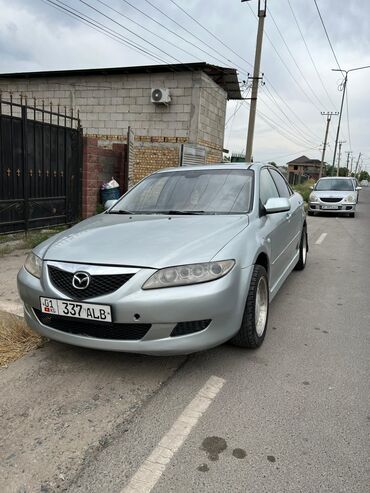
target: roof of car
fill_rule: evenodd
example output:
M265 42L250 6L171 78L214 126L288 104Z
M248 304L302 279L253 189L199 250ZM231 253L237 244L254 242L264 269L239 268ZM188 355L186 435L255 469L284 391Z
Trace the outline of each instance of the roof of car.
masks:
M256 163L242 163L214 163L206 165L190 165L174 167L161 169L155 172L158 173L172 171L194 170L204 170L211 169L209 170L218 169L238 169L242 170L251 169L257 169L263 166L269 166L273 168L274 166L270 165L267 163L260 162Z
M336 179L340 180L347 179L355 179L352 177L347 177L331 176L326 176L328 177L323 177L319 179L321 180Z

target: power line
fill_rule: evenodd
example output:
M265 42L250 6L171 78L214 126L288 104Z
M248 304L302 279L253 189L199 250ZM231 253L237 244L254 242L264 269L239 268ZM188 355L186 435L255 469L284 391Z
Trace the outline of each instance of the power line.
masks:
M274 116L279 119L282 124L283 128L287 128L290 132L289 128L284 120L276 111L272 109L271 105L267 104L269 103L262 98L261 97L261 102L265 104L265 105ZM297 138L298 137L305 141L308 145L317 144L314 142L309 140L309 139L303 131L301 133L301 137L297 134ZM297 133L300 132L300 131L301 130L288 120L289 121L289 125L293 131ZM265 97L267 96L270 101L273 101L271 97L268 93L263 93L260 95Z
M167 63L167 61L150 52L143 47L131 41L127 38L96 20L65 4L61 0L57 0L58 4L50 0L41 0L45 3L63 12L67 15L76 19L94 30L99 32L112 39L128 47L141 54L149 55L151 59L154 59L163 63Z
M329 44L339 70L342 70L336 55L327 30L322 16L316 0L314 0L315 5L319 16L323 27Z
M346 109L347 125L348 137L349 149L352 150L351 134L350 129L349 111L348 94L348 89L347 87L346 98Z
M134 5L128 0L120 0L125 3L137 11L150 20L169 32L173 35L189 44L207 55L222 64L226 62L219 58L208 51L205 50L198 45L171 29L142 10ZM233 65L239 68L240 72L248 75L246 71L241 67L232 62L220 53L216 52L217 53ZM212 51L215 51L213 47L211 47ZM169 17L166 14L162 14L167 17ZM193 35L189 30L188 32Z
M315 139L320 139L322 138L317 136L308 126L301 118L297 113L285 99L279 94L277 90L269 79L265 76L265 80L269 84L264 86L273 98L276 104L279 106L273 95L269 89L269 85L279 99L288 109L295 117L311 136Z
M299 32L308 54L315 71L318 78L319 79L323 89L327 96L329 101L333 108L336 105L334 104L328 91L318 70L307 43L299 23L296 15L295 14L292 6L290 0L287 0L288 3L292 14L296 24Z
M199 58L199 57L179 46L177 46L171 41L163 37L162 36L146 27L141 23L136 21L128 16L117 10L101 0L95 0L99 3L105 6L122 17L128 20L143 30L147 31L148 32L152 35L157 37L159 39L182 51L188 55L192 57L197 59L199 61L203 61L203 60Z
M246 63L253 68L253 65L239 54L232 48L225 43L222 39L217 36L190 14L181 6L176 2L174 0L170 0L172 4L173 4L198 25L210 35L225 47L228 49Z
M319 105L322 105L322 103L316 94L313 90L311 84L308 82L306 77L293 54L280 29L276 22L274 17L270 9L268 9L271 18L284 44L288 52L299 72L306 84L309 89L314 97L318 101Z
M297 80L293 74L276 48L275 45L270 37L266 31L265 30L265 35L276 54L280 61L288 72L291 77L297 86L305 96L308 101L320 112L320 108L316 104L306 92ZM248 2L248 6L254 17L256 17L251 6L250 6Z
M97 9L84 0L79 0L80 2L109 20L120 27L129 32L143 41L174 60L180 63L181 63L181 61L172 55L168 53L153 43L149 41L142 36L136 33L132 30L117 21L116 20Z

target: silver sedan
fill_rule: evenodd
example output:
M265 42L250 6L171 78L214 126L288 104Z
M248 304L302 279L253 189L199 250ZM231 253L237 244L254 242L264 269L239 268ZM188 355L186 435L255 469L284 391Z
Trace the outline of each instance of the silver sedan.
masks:
M308 214L311 215L322 212L341 214L347 214L351 217L355 217L356 205L358 201L358 193L361 187L356 186L355 180L350 177L326 177L318 180L314 187L312 192L309 197L308 206Z
M24 303L25 319L33 329L51 339L90 348L151 354L183 354L206 349L230 340L236 345L249 348L259 348L265 337L268 318L269 304L293 269L304 269L307 256L307 229L302 196L291 190L285 179L276 168L261 164L222 164L209 166L182 167L158 171L143 180L103 213L88 219L40 244L30 254L18 275L18 290Z

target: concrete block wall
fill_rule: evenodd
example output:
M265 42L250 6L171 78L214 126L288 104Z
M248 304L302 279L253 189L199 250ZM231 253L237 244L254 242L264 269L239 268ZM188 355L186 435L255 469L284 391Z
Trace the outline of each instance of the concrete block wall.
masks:
M116 156L125 152L123 144L127 143L127 133L129 125L135 134L134 169L130 171L130 187L148 174L162 168L179 165L180 148L182 143L191 143L205 146L207 150L207 163L221 162L223 145L227 93L203 72L174 72L157 74L100 75L58 77L54 76L24 79L0 79L0 90L4 100L9 99L9 92L13 93L13 100L20 102L20 95L28 97L28 104L32 106L36 98L36 106L41 107L43 102L47 109L52 103L54 112L58 107L63 114L66 107L68 114L79 112L84 134L89 140L85 141L83 178L84 182L84 217L95 213L101 182L106 179L104 167L109 175L114 174L121 184L114 163L122 158ZM153 104L151 100L151 88L164 87L170 90L172 101L168 106Z

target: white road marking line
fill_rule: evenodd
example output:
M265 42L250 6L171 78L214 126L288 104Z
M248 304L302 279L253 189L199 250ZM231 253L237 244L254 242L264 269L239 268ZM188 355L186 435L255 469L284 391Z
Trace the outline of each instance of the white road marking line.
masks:
M327 235L327 233L322 233L315 243L316 245L320 245L323 242Z
M149 493L157 483L173 456L183 444L185 440L192 430L224 385L225 380L216 376L212 376L201 389L176 420L168 432L161 440L158 445L140 467L131 479L127 486L122 491L122 493Z

